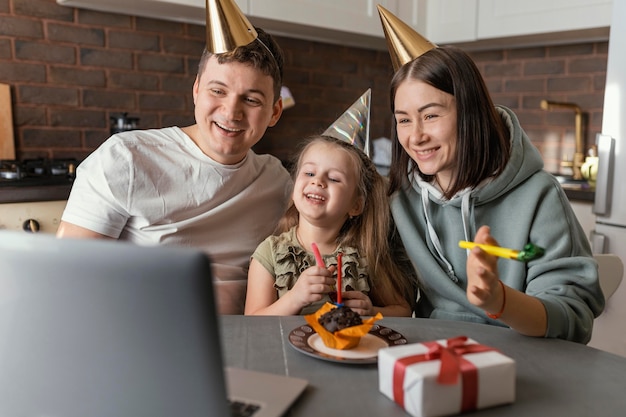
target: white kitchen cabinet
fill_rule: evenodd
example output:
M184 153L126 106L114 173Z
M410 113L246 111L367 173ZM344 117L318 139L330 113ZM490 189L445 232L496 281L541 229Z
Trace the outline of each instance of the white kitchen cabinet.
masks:
M392 13L396 14L398 2L414 3L418 0L381 0L377 1L365 0L275 0L271 1L249 0L249 15L254 18L258 18L284 21L293 24L305 25L334 30L383 37L383 31L376 5L380 4Z
M436 44L463 43L483 43L498 39L513 38L528 35L542 36L533 40L535 44L561 43L561 36L553 34L609 27L612 8L612 0L370 0L236 0L237 4L253 23L272 33L284 36L376 49L386 49L384 34L376 6L380 4ZM206 25L205 0L56 0L60 5ZM578 40L585 40L589 35L583 33ZM518 39L511 46L522 44Z
M597 28L610 26L611 20L612 0L527 0L523 1L515 0L479 0L477 38L481 39L505 37Z
M413 25L414 28L432 42L436 44L441 44L461 42L469 42L477 40L477 12L479 0L428 0L425 13L426 17L425 22L420 25ZM420 27L426 29L420 32Z
M206 25L206 0L56 0L60 5L128 15L154 18L166 20L184 22L202 25ZM249 0L234 0L243 13L247 13Z
M540 36L533 41L537 44L558 42L559 38L552 33L582 31L609 27L612 8L612 0L481 0L426 0L425 22L410 22L413 27L436 44L478 42L484 43L489 40L533 35ZM581 33L579 37L583 41L588 34ZM579 39L573 36L568 39ZM404 15L403 20L407 21Z
M274 34L291 37L377 49L386 49L384 35L376 5L380 4L397 16L399 4L408 7L427 0L285 0L235 0L239 7L250 20L253 25L259 26ZM131 15L141 16L206 25L205 0L55 0L61 5Z

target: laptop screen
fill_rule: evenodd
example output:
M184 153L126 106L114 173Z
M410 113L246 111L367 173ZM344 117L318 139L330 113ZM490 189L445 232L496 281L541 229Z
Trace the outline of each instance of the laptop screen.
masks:
M115 416L152 417L228 415L219 333L214 302L210 261L207 256L194 250L168 247L143 247L117 241L58 239L53 236L0 231L0 415L22 416L105 417Z

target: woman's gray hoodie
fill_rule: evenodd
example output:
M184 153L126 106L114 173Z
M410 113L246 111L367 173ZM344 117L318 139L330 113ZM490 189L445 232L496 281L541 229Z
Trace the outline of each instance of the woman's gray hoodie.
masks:
M593 259L588 241L570 206L569 202L558 181L543 170L543 159L521 128L515 114L507 108L497 107L511 134L512 147L510 161L502 174L474 189L463 192L447 201L438 190L415 175L408 186L394 194L391 201L393 216L407 251L420 275L420 298L417 309L417 316L453 320L460 320L503 325L488 318L483 310L471 304L466 297L467 278L466 269L467 251L458 246L460 240L473 241L477 229L484 224L490 226L491 233L501 246L520 250L529 241L546 249L544 257L527 263L501 259L497 263L500 279L507 285L540 299L546 309L548 326L545 336L587 343L591 336L593 320L604 309L604 298L598 282L597 265Z

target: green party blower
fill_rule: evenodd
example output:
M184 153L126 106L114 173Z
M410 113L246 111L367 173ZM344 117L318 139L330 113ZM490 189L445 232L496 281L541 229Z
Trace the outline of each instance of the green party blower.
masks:
M524 262L539 258L544 255L545 251L542 247L537 246L531 243L526 244L521 251L491 245L481 244L465 241L459 241L459 247L466 249L471 249L477 246L489 254L500 257Z

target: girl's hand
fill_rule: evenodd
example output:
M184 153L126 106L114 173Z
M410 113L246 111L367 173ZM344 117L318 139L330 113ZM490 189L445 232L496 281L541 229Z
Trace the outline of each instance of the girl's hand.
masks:
M342 300L344 305L350 308L362 316L371 316L375 315L373 305L371 299L365 294L360 291L342 291Z
M499 283L499 277L497 267L497 257L488 254L478 247L474 247L470 252L466 263L468 281L467 290L467 296L469 301L473 304L492 314L499 312L503 304L503 287ZM478 230L474 240L475 243L499 246L497 241L490 234L490 228L487 226L482 226Z
M317 266L312 266L303 271L297 280L294 286L287 294L293 301L302 307L307 306L322 299L324 295L332 291L335 280L332 276L335 267L325 268Z

